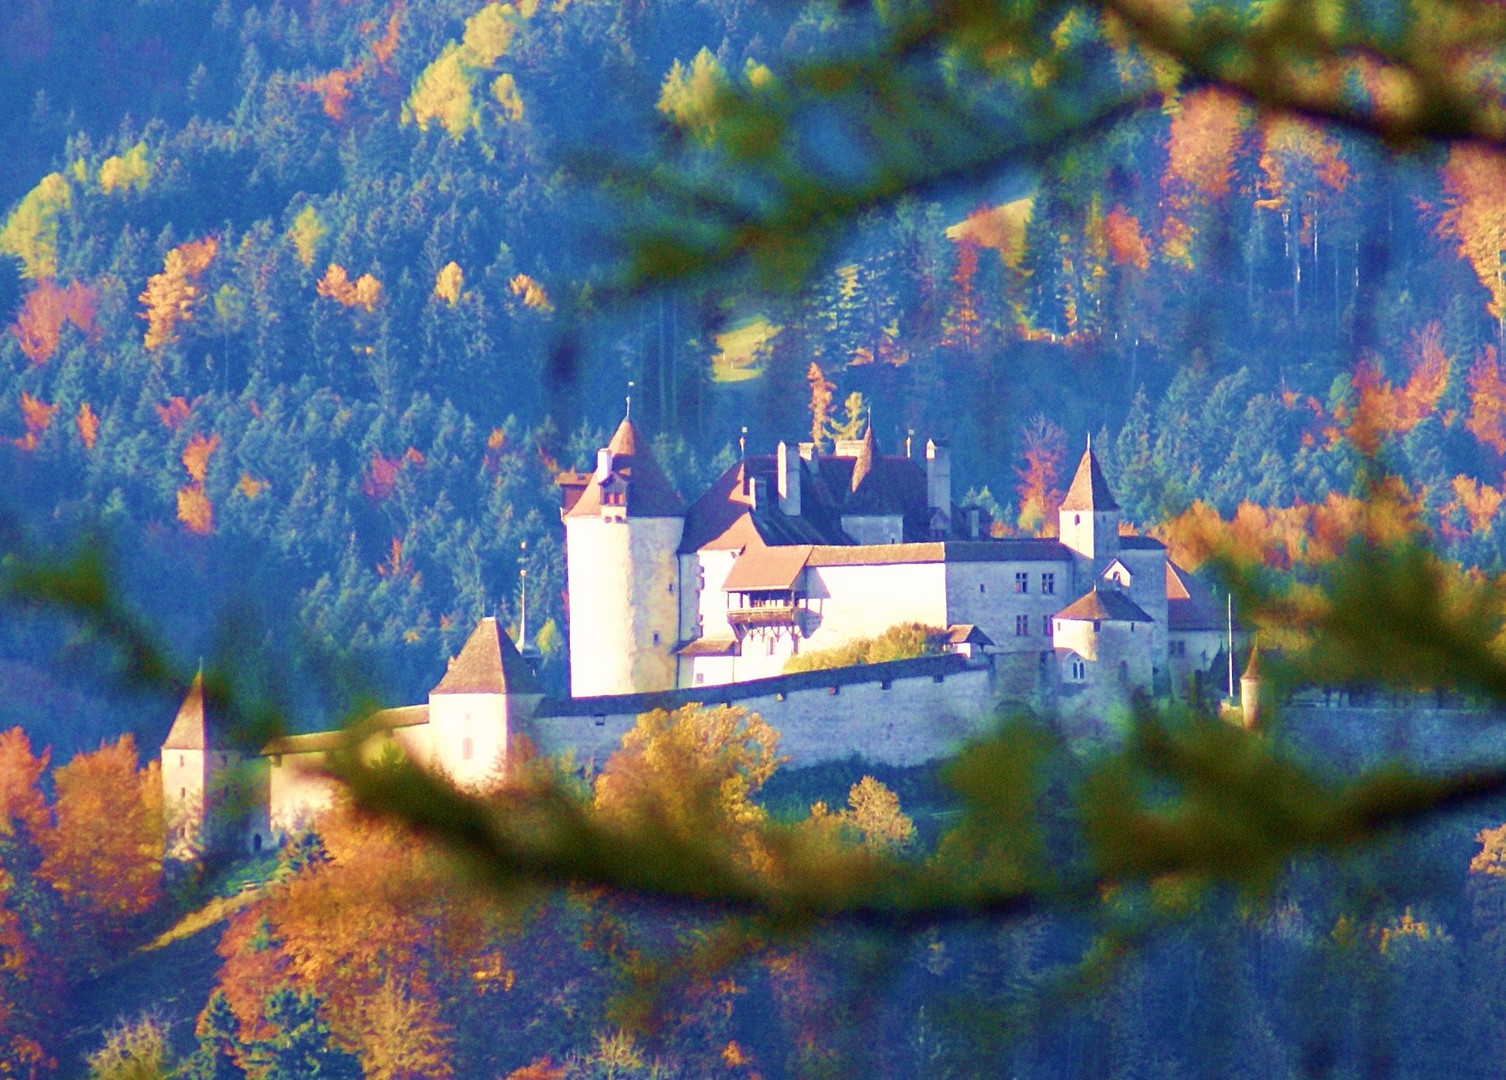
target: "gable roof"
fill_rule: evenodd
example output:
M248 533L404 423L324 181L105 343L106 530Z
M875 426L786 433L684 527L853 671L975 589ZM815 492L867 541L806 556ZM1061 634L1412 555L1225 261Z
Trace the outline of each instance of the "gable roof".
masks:
M684 503L661 469L630 419L624 417L606 448L611 454L611 472L626 481L627 515L642 517L676 517L684 514ZM602 476L593 473L577 497L573 493L581 474L561 474L560 485L566 489L567 507L562 515L568 518L600 514Z
M1089 443L1080 462L1069 490L1061 505L1061 511L1107 511L1119 509L1096 457Z
M482 618L456 657L451 660L445 675L430 694L459 693L496 694L517 693L528 694L542 692L535 676L506 633L500 629L494 616Z
M1168 630L1176 631L1223 630L1226 625L1226 616L1205 585L1192 574L1168 559L1165 574L1168 603Z
M793 589L805 566L812 549L811 545L791 545L775 547L751 547L738 557L729 571L722 587L724 591L785 590Z
M1053 618L1082 621L1096 621L1153 622L1152 618L1141 608L1121 592L1111 590L1101 591L1095 586L1088 593L1057 613Z

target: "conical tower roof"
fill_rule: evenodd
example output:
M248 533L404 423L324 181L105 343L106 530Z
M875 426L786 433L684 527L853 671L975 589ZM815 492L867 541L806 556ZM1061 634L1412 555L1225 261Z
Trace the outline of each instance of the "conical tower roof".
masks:
M177 713L173 724L162 746L162 750L197 750L222 749L225 745L223 733L219 729L220 725L213 723L209 711L206 707L202 668L196 675Z
M1067 494L1061 505L1062 511L1108 511L1120 509L1114 498L1089 441Z
M1257 680L1260 676L1258 658L1259 660L1259 653L1258 646L1252 646L1248 663L1240 679L1246 679Z
M625 480L627 493L627 511L630 516L647 517L676 517L684 515L684 503L654 458L647 444L629 418L624 417L608 444L612 472ZM565 516L575 517L599 514L601 509L601 476L593 474L592 479Z
M499 626L494 616L482 618L457 657L451 660L447 672L430 694L459 693L490 694L529 694L542 692L536 678L508 635Z

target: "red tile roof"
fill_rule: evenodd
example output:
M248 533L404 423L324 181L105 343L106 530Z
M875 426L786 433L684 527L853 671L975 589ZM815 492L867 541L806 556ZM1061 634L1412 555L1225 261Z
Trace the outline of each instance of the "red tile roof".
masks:
M793 545L777 547L750 547L736 559L723 584L723 591L790 590L794 587L804 569L812 550L811 545Z
M624 418L606 448L611 452L611 470L626 482L627 515L642 517L676 517L684 514L684 503L667 478L630 420ZM568 518L599 514L601 509L601 478L594 473L576 498L574 490L581 474L561 474L559 481L565 492L567 505L563 515Z

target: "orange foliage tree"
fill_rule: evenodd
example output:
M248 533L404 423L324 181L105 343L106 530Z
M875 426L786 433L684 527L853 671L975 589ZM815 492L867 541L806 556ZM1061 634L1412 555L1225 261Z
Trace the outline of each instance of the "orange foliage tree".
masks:
M133 737L128 734L92 753L83 753L53 772L55 796L53 824L42 833L43 862L38 872L60 895L73 919L80 940L94 940L103 945L117 944L132 921L150 911L160 899L163 823L159 769L155 762L141 769Z
M24 354L32 364L39 365L49 360L58 346L63 325L69 322L91 337L95 335L96 296L93 290L79 282L74 282L64 289L49 279L42 279L28 295L11 330Z
M13 441L15 445L29 451L36 449L40 436L49 427L57 406L49 404L23 391L20 396L20 405L26 430L25 436Z
M1023 430L1026 466L1016 471L1020 481L1017 490L1020 505L1018 527L1023 532L1039 535L1055 535L1056 514L1064 495L1058 488L1059 470L1066 451L1065 431L1042 415L1037 415Z
M259 1035L262 1004L270 990L284 984L319 995L338 1045L360 1057L366 1076L446 1078L451 1075L452 1036L439 1011L442 997L464 988L479 992L475 971L487 969L480 953L496 944L495 932L507 919L491 904L462 888L435 889L435 876L444 872L433 849L390 821L365 816L342 804L320 817L319 831L324 857L315 859L234 920L218 950L225 958L220 983L247 1036Z
M1122 266L1127 265L1143 270L1149 267L1150 250L1140 227L1139 220L1120 206L1116 206L1104 219L1103 229L1109 255L1115 263Z
M147 288L138 298L146 309L141 316L149 325L143 339L146 349L155 351L176 339L176 327L181 322L191 320L201 293L196 283L218 252L218 239L213 236L176 246L166 254L163 272L148 278Z
M1225 200L1233 187L1234 159L1250 113L1233 95L1215 88L1202 88L1186 95L1177 103L1170 127L1167 166L1162 181L1168 212L1162 223L1162 251L1167 258L1188 267L1193 266L1192 243L1195 232L1185 212L1200 207L1207 207Z
M349 308L358 306L369 312L373 311L381 296L382 285L370 274L363 274L353 282L349 279L348 272L338 264L331 263L324 276L316 285L317 295L334 300L342 306Z
M1488 294L1487 309L1501 326L1506 326L1506 273L1503 269L1502 253L1506 248L1506 161L1497 153L1485 147L1463 143L1452 146L1443 170L1443 180L1447 206L1439 222L1439 236L1456 240L1458 254L1469 262Z
M99 419L88 402L81 404L75 421L80 437L86 448L92 450L97 440L99 425Z
M1486 346L1468 372L1467 383L1470 394L1470 410L1465 426L1481 444L1490 447L1498 454L1506 455L1506 380L1502 374L1496 351L1492 346Z

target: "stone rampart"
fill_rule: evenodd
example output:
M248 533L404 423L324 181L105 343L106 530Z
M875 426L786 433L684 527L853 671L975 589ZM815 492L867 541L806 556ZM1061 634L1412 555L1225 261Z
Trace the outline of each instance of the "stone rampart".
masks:
M689 704L735 704L757 713L781 733L780 751L795 765L808 765L857 753L870 760L898 766L916 765L952 752L968 738L986 730L995 717L999 698L991 662L950 655L795 674L718 686L691 687L659 693L544 700L535 714L531 730L541 753L552 755L572 751L578 765L599 767L621 744L622 736L633 727L639 714L656 709L674 709Z

